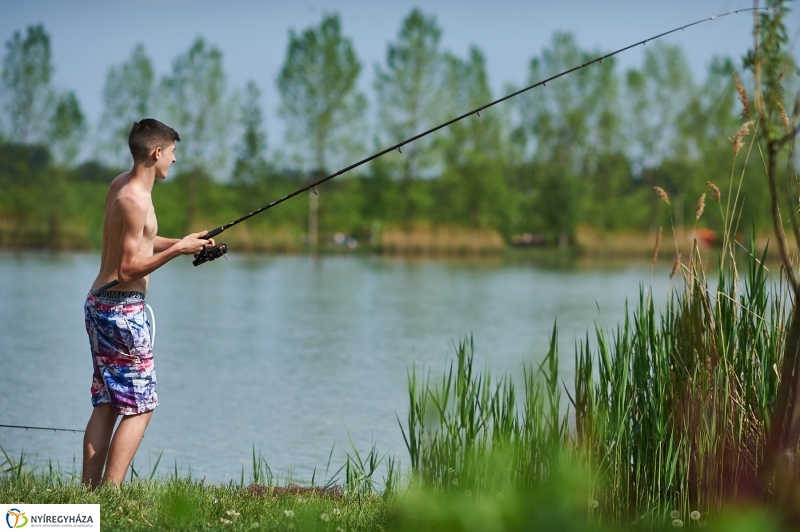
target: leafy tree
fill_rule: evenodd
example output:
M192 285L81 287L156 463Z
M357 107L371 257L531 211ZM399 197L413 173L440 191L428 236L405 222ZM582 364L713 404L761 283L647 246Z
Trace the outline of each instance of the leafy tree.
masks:
M440 50L441 30L433 16L427 16L415 7L403 21L396 41L388 46L385 66L376 68L375 88L379 109L380 136L390 143L397 143L437 124L443 116L440 90L442 79L443 56ZM416 141L404 148L395 175L400 178L399 197L403 221L409 222L419 208L419 198L415 199L411 194L414 189L410 184L413 179L431 175L438 165L439 161L432 147L433 138L428 137Z
M434 140L434 145L443 153L444 169L434 188L436 195L435 219L454 222L475 227L501 227L505 230L509 226L508 218L514 215L506 184L502 145L501 128L497 109L488 109L479 116L475 115L449 126L447 130ZM443 99L450 115L457 115L491 101L492 95L489 85L485 58L478 48L471 47L467 61L445 53L444 65Z
M277 81L281 97L280 115L287 123L286 138L289 145L294 147L294 154L303 167L317 175L327 174L331 164L342 162L340 157L354 151L354 146L348 137L360 123L366 108L366 97L357 90L356 85L361 66L350 39L342 34L339 15L326 15L319 26L308 28L298 35L292 30L289 34L289 41L285 60ZM316 247L318 226L318 191L309 192L309 243Z
M202 181L215 175L219 176L224 168L228 151L229 118L231 105L226 95L226 79L220 49L207 45L203 38L198 38L187 51L173 61L171 75L163 79L161 84L170 125L178 131L182 140L176 156L186 187L186 202L185 231L190 231L196 214L199 189Z
M4 110L10 123L10 133L15 142L23 144L40 141L47 130L47 122L52 112L52 104L54 99L51 81L53 69L50 38L42 25L28 26L25 38L18 30L6 43L6 53L3 59L2 74L2 97Z
M696 91L684 52L680 47L657 43L647 48L642 69L630 69L626 75L626 91L625 95L628 155L641 175L641 179L652 192L652 186L659 186L670 191L674 197L673 204L676 208L676 213L681 211L682 199L682 184L678 182L667 182L668 173L660 170L665 161L685 156L679 129L679 118L691 99L691 95ZM650 193L650 219L648 224L652 231L657 226L658 198ZM679 178L684 175L680 172L670 174Z
M154 112L155 76L152 63L148 57L142 44L138 44L134 48L128 60L110 68L106 76L103 92L103 101L104 107L100 124L103 136L107 141L102 143L101 148L109 152L108 160L116 164L126 163L130 161L130 153L128 147L128 138L133 122L149 117Z
M85 118L74 92L70 91L61 96L58 100L50 127L50 146L58 162L66 166L72 166L79 152L81 143L85 140L87 129Z
M540 189L538 208L544 217L545 229L557 234L560 244L565 245L573 235L581 213L587 209L588 195L579 193L580 189L590 183L588 178L597 167L599 159L618 148L620 133L618 81L615 74L615 61L611 58L537 88L522 96L518 103L523 125L533 143L535 168L542 175L529 175ZM580 49L572 35L561 32L554 34L550 46L544 49L541 55L532 59L529 70L528 83L532 84L584 63L602 54L598 51L588 52Z
M241 138L237 146L237 155L232 174L232 184L240 190L243 208L248 209L253 207L253 195L262 196L268 179L272 173L271 169L265 158L267 142L266 133L263 128L263 113L259 101L261 94L254 81L249 81L245 88L240 110L240 118Z
M240 110L240 119L242 134L237 150L238 152L232 176L234 184L241 185L255 185L265 173L266 163L264 156L267 144L267 138L263 126L263 113L259 101L261 94L254 81L249 81L244 92L244 98Z

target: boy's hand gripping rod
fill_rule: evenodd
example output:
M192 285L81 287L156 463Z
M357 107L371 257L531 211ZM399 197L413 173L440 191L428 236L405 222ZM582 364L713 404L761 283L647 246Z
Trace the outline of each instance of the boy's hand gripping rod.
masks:
M254 211L238 219L210 231L200 238L209 239L238 224L295 196L308 190L316 194L315 187L323 183L392 151L396 150L402 154L401 147L474 114L479 117L481 111L539 86L545 86L549 82L574 72L635 47L696 25L732 14L760 10L773 11L769 8L760 8L756 7L736 10L713 16L684 25L627 46L582 64L509 94L407 139L297 190ZM193 265L196 266L223 256L227 251L227 246L222 243L215 246L206 247L199 253L194 255ZM91 294L95 295L118 284L118 279L92 290Z

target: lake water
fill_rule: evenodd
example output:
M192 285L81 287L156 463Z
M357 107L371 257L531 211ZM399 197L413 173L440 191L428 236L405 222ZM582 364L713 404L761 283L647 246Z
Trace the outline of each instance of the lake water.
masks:
M134 462L138 470L148 471L162 451L161 473L175 469L216 482L239 479L243 467L248 481L254 449L262 454L277 475L308 481L315 466L321 478L333 447L332 469L342 465L351 440L361 452L373 446L408 464L407 454L396 418L407 418L407 368L426 365L437 378L454 352L453 345L470 332L474 337L478 370L489 362L495 376L505 372L516 375L546 352L554 320L558 320L563 379L570 384L575 342L598 322L610 328L623 318L626 297L632 301L638 296L640 282L650 286L650 265L542 269L532 265L497 262L445 262L350 256L235 256L193 269L188 258L176 259L152 275L147 301L154 309L157 326L155 352L160 401ZM91 412L89 391L92 369L81 306L99 265L98 253L49 254L0 252L0 424L83 429ZM0 445L11 455L24 451L40 464L49 458L80 472L82 434L0 428ZM664 301L671 287L666 269L657 268L651 285L657 303Z

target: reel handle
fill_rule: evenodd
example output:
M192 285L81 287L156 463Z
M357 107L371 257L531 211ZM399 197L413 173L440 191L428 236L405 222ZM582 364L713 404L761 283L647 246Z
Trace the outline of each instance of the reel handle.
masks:
M201 252L194 254L194 259L193 264L195 267L207 262L214 260L221 257L227 253L228 249L226 243L220 243L213 246L204 247Z

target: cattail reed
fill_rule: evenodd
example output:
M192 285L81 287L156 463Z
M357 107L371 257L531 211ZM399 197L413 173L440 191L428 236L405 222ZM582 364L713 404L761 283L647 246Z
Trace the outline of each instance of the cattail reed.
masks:
M670 204L669 197L664 189L660 187L656 186L655 185L654 189L658 195L665 203L669 205Z
M709 188L712 192L712 194L715 200L719 203L721 202L721 194L720 190L715 184L710 181L705 182Z
M705 208L705 198L706 194L704 192L699 198L696 210L696 220L699 220L703 213Z
M741 83L740 79L737 74L734 73L735 85L741 102L743 106L743 115L746 119L750 119L751 117L749 101L745 90Z
M654 265L657 259L658 254L660 249L662 238L662 227L660 227L657 235L652 258L651 265Z
M681 253L678 253L673 264L672 271L671 269L670 275L670 279L672 279L677 272L681 264Z
M734 137L730 139L733 145L734 157L736 157L743 146L742 138L748 134L750 127L754 122L753 119L744 123L737 132Z

